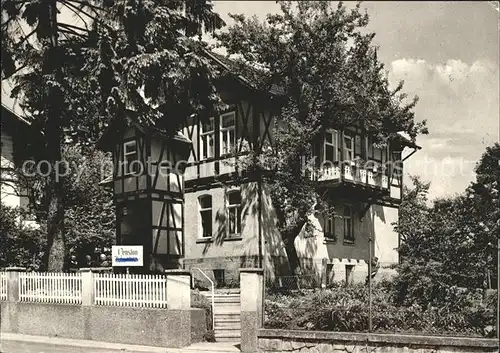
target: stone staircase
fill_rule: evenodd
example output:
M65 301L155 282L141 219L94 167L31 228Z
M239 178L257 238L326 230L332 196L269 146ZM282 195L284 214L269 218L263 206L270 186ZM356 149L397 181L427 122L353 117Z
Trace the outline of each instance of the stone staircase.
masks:
M239 342L241 335L240 312L240 294L239 289L219 289L215 291L214 301L215 311L214 309L215 329L215 337L217 342ZM207 299L211 301L211 292L203 292Z

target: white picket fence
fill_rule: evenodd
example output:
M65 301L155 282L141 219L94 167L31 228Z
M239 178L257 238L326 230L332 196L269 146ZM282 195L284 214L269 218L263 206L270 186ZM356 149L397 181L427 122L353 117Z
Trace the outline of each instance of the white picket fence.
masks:
M136 307L161 308L167 308L166 295L166 277L161 275L121 274L116 274L104 273L100 274L96 273L94 276L94 305L101 305Z
M72 304L81 304L82 300L82 282L80 273L48 273L28 272L19 274L19 300L23 302L38 302L49 303Z
M6 301L7 299L7 273L5 272L0 272L0 300L2 301Z

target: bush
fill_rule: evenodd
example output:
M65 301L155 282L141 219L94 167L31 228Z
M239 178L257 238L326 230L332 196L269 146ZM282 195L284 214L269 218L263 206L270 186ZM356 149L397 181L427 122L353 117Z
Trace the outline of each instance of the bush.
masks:
M210 301L203 295L198 291L196 290L192 290L191 293L191 307L203 309L205 312L207 332L214 329L213 327L212 320L212 309Z
M18 208L12 208L0 203L0 267L18 266L26 268L30 270L38 270L42 264L43 251L45 247L45 235L43 229L39 228L33 228L24 225L20 221L24 216L24 212Z
M457 288L448 292L444 297L446 304L440 306L434 305L421 305L415 301L409 305L402 305L393 300L394 289L388 282L374 285L372 292L372 313L373 330L380 332L394 332L440 334L453 334L475 336L484 336L487 325L494 325L495 313L493 309L487 307L482 300L482 294L478 291L469 291ZM269 328L335 331L366 331L368 327L369 306L368 299L368 288L362 284L349 286L335 285L332 288L271 294L266 297L265 304L265 326Z

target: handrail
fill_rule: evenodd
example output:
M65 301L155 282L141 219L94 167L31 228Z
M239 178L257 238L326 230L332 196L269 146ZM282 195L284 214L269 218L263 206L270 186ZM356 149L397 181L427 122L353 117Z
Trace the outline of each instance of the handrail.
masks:
M215 288L214 283L200 268L193 268L199 271L211 284L212 292L211 298L212 304L212 329L215 330L215 315L214 308L215 310L214 301L214 292Z

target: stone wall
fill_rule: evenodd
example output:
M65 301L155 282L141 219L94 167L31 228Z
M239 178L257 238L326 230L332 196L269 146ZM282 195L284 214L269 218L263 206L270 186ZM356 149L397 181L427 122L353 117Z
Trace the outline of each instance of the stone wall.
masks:
M498 340L492 339L453 337L423 336L409 335L380 334L300 331L260 329L258 333L258 351L264 353L290 352L303 353L363 353L367 352L374 353L474 353L478 352L487 353L498 352Z
M0 332L6 332L42 336L52 336L65 338L90 340L129 344L136 344L163 347L184 347L201 340L206 329L205 313L202 309L180 310L172 310L145 308L136 308L101 306L90 306L55 304L12 302L0 302L1 316Z

